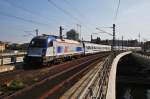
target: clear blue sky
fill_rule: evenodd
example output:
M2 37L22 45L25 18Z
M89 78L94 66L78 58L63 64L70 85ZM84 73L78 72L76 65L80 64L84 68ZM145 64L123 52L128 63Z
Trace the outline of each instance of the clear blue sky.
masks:
M0 41L7 41L20 43L29 42L30 40L33 36L28 34L32 33L34 36L35 34L34 30L37 28L39 29L39 33L42 34L44 33L58 35L59 30L59 26L62 25L65 29L63 33L65 34L65 32L72 28L77 29L76 23L77 24L81 24L82 26L81 31L82 29L82 36L84 40L89 40L90 38L91 33L99 32L96 29L96 27L101 27L105 26L111 27L114 22L114 14L117 7L118 0L50 0L52 1L58 6L68 12L69 12L69 16L58 9L47 0L0 0ZM141 40L149 40L150 38L149 36L150 30L149 26L150 22L147 20L150 20L150 12L149 14L150 6L150 1L148 0L121 0L121 2L117 19L115 22L116 24L116 32L117 38L121 38L122 34L123 35L125 39L136 39L138 38L138 34L141 33ZM105 34L100 34L98 35L94 35L94 37L99 36L103 39L109 39L113 38ZM111 29L105 28L100 28L106 31L111 33L112 31ZM16 17L22 18L21 20L19 19L13 18ZM25 21L22 20L27 20Z

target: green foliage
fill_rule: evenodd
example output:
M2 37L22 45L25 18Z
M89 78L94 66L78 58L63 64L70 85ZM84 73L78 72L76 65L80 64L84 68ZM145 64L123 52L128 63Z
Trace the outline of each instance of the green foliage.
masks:
M24 83L21 81L23 80L17 79L10 81L7 85L8 88L14 90L22 89L24 87Z

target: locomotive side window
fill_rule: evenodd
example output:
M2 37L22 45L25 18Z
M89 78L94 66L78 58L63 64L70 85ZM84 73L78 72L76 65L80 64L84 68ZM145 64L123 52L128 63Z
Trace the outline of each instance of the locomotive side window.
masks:
M48 43L48 47L52 47L53 46L53 42L52 41Z

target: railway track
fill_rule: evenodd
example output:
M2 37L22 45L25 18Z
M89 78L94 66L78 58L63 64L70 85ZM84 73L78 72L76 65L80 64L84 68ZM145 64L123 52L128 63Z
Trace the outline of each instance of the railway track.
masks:
M98 59L98 64L87 73L86 75L82 77L80 81L79 81L63 94L60 98L61 99L74 99L72 98L77 99L79 99L79 96L83 93L84 89L88 86L85 85L88 85L91 80L92 80L95 75L95 73L96 73L100 70L98 69L102 69L103 62L99 62L99 61Z
M20 74L20 77L25 81L23 81L27 86L25 88L18 91L8 91L8 95L7 93L2 95L0 95L0 98L5 98L3 97L10 99L8 98L19 99L16 97L25 97L25 99L29 98L33 98L42 97L40 98L46 97L52 94L53 96L56 89L59 89L59 85L61 87L66 81L65 79L65 82L63 82L64 78L68 78L67 81L69 81L72 79L75 79L76 76L82 74L80 73L84 74L86 69L90 68L87 66L86 68L86 65L91 64L89 63L95 60L103 57L109 54L105 54L102 56L101 54L99 57L96 55L89 56L79 59L68 62L51 67L38 70L29 71L25 71ZM38 93L46 93L39 96L35 96L37 95L41 95ZM47 94L47 92L50 88L51 90L50 92L49 90ZM55 97L58 96L60 95L55 95ZM80 70L81 70L81 72L77 72ZM61 82L61 84L57 84L60 82ZM86 62L83 63L83 61L86 61ZM38 88L39 85L39 89L35 89ZM48 87L45 89L43 88ZM32 76L32 77L29 76L33 75ZM36 81L33 80L36 79ZM22 76L25 75L27 76ZM90 60L88 61L86 60ZM85 67L85 71L84 69ZM17 75L19 75L18 73ZM31 87L28 87L29 86ZM34 93L31 93L32 92Z
M78 63L82 62L84 60L89 58L91 56L86 56L88 57L83 57L83 58L71 61L66 62L61 64L50 66L52 67L45 67L41 69L31 69L27 70L21 69L17 69L15 70L2 73L0 73L0 85L3 85L12 80L16 78L16 76L19 77L20 76L24 77L24 75L27 76L29 75L30 77L30 74L34 74L33 75L42 73L47 72L50 70L51 70L52 74L54 72L58 72L55 70L59 70L60 71L67 68L69 65L76 65ZM60 67L62 68L59 68Z

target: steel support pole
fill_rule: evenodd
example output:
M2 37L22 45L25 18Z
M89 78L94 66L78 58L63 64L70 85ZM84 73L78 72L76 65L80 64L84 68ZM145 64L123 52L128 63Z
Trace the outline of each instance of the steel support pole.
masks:
M115 49L115 44L116 46L115 41L115 24L113 24L113 39L112 50L114 53Z

